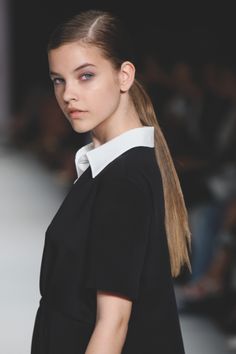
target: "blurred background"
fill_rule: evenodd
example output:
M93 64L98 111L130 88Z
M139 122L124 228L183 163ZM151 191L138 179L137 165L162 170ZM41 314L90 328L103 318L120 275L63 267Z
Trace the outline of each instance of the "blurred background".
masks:
M191 4L187 6L165 2L154 5L148 2L137 4L119 1L88 1L84 2L68 0L61 3L54 1L16 1L0 0L0 167L1 175L0 194L1 198L0 211L0 299L0 352L6 354L29 354L32 331L39 298L38 282L45 230L75 178L74 155L78 149L89 141L88 134L75 134L57 106L48 74L46 47L49 34L60 21L82 10L93 8L112 11L121 17L128 28L135 35L137 54L137 67L139 76L151 97L161 126L172 154L182 187L188 211L192 236L192 275L184 269L182 273L175 281L176 296L186 350L186 354L223 354L236 353L236 159L236 78L235 23L232 10L227 3L222 7Z

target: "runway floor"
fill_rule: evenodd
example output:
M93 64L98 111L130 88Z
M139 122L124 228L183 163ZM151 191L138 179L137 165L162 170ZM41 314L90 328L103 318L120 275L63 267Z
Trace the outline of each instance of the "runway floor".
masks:
M34 320L40 297L39 290L39 272L44 240L45 229L59 206L66 192L66 187L53 175L31 154L2 146L0 150L0 196L1 200L0 207L0 299L0 354L29 354ZM188 316L180 316L186 354L230 354L227 344L227 339L208 318Z

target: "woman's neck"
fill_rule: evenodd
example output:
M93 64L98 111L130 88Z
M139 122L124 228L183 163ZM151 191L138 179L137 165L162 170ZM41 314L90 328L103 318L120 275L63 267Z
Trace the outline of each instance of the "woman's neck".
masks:
M142 127L143 125L133 105L134 104L127 104L123 110L108 118L96 127L90 132L93 143L95 148L100 145L112 139L126 131L135 128Z

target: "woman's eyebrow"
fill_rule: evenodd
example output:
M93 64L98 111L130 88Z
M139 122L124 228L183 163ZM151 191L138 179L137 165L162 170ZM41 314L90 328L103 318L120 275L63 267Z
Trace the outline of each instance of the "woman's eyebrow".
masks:
M92 66L95 67L95 65L90 63L85 63L76 68L73 72L75 72L84 68L88 66Z
M74 69L73 72L76 72L86 67L91 66L95 67L95 65L90 63L85 63L81 65ZM60 74L52 71L50 71L50 75L55 75L60 76Z

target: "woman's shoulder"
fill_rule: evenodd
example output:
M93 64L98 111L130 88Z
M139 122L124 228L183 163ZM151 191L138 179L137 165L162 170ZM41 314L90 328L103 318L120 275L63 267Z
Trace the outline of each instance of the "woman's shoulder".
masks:
M126 175L128 177L136 174L140 169L140 171L149 166L153 163L153 158L155 153L153 148L142 146L137 146L127 150L121 154L108 164L104 170L101 174L105 178L109 178L111 175L122 176Z
M159 170L155 157L155 152L154 148L147 147L143 146L137 146L139 147L132 148L128 150L122 154L110 163L100 174L99 180L100 184L107 186L111 184L115 185L132 185L146 194L150 192L150 184L154 174Z

